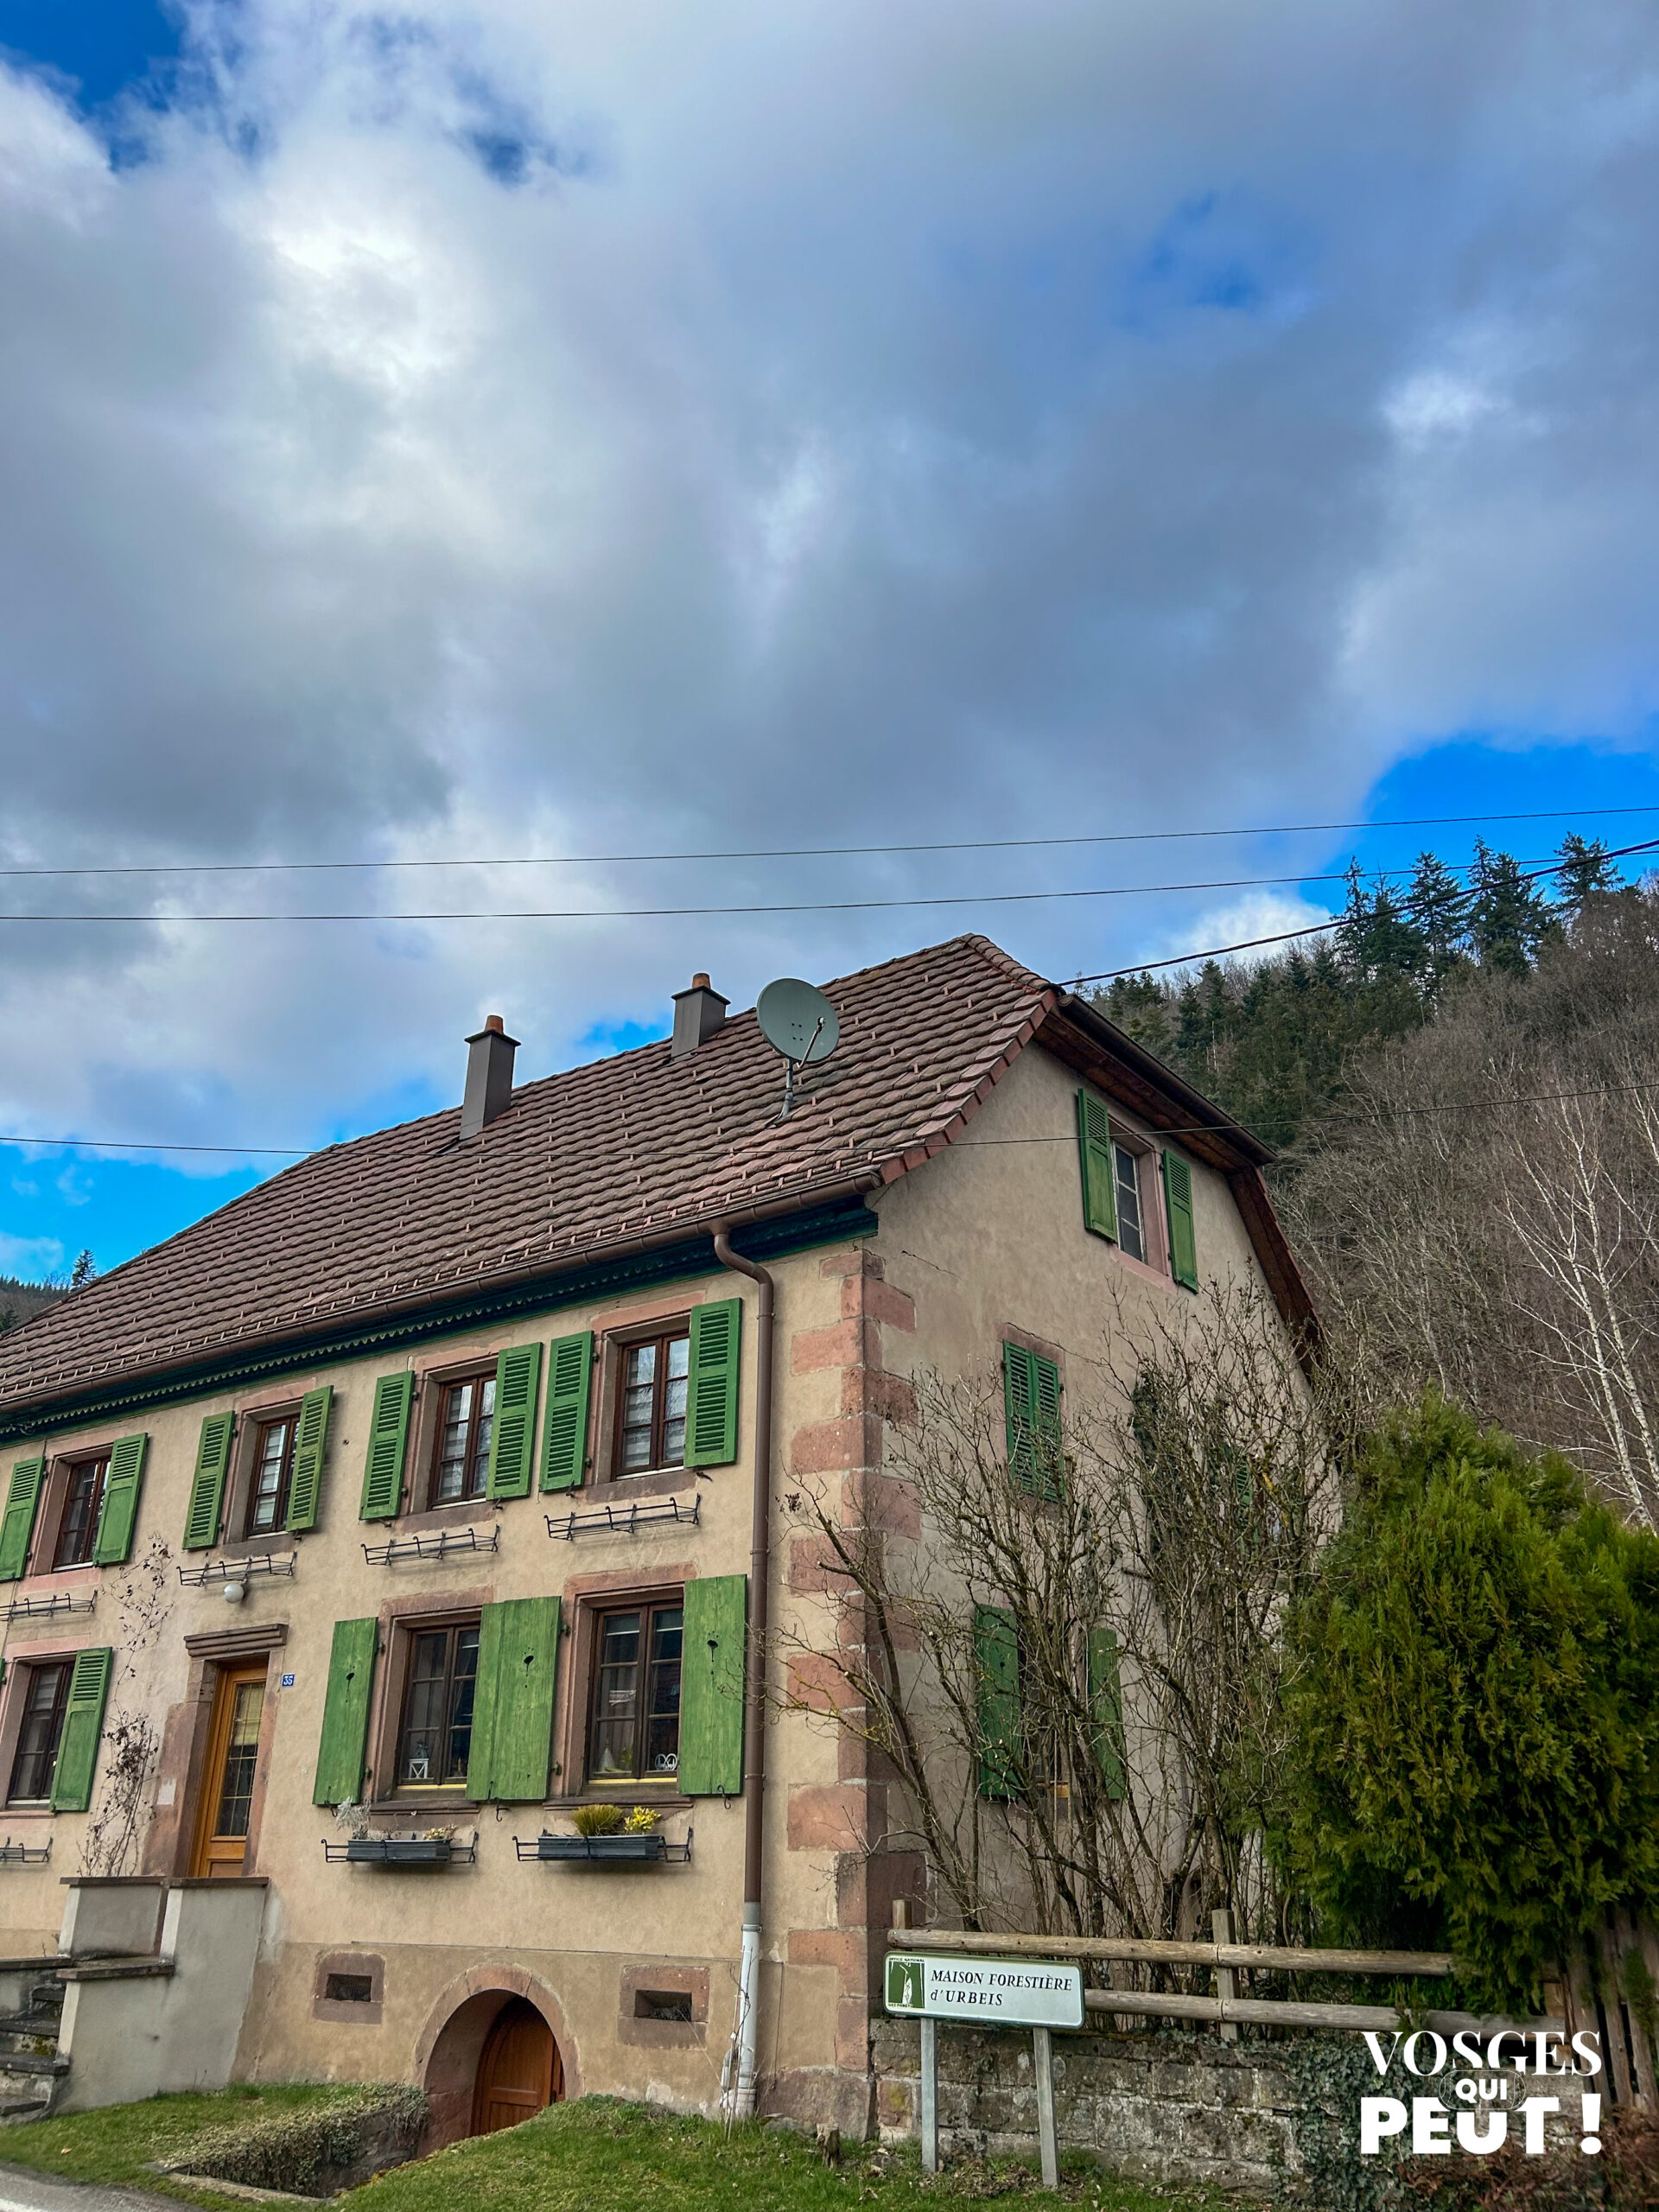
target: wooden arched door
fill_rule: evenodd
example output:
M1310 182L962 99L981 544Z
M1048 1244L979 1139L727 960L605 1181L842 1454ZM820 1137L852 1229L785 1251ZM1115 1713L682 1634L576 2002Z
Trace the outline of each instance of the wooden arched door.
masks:
M533 2005L517 1997L505 2005L491 2029L480 2061L474 2105L473 2133L482 2134L518 2125L563 2096L563 2073L557 2049L549 2024Z

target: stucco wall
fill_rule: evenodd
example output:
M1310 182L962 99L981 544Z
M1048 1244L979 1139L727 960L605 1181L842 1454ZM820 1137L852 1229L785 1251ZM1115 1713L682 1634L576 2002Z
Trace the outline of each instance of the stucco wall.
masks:
M569 1640L563 1646L554 1755L565 1764L548 1807L453 1805L441 1817L479 1835L477 1866L421 1874L324 1863L329 1814L310 1803L334 1624L421 1599L461 1606L557 1592L569 1608L585 1592L747 1571L753 1437L754 1285L722 1272L461 1333L409 1353L356 1360L51 1436L54 1455L143 1427L150 1443L132 1565L34 1578L11 1592L96 1591L92 1615L7 1632L7 1661L106 1643L118 1650L108 1718L146 1714L163 1740L137 1840L142 1870L177 1879L188 1866L214 1670L243 1651L269 1667L250 1867L270 1880L270 1897L236 2070L246 2077L420 2078L447 2007L466 2000L467 1975L525 1974L556 2021L568 2082L709 2108L731 2027L741 1886L741 1806L709 1798L673 1808L664 1824L675 1840L696 1826L691 1863L625 1871L518 1863L512 1838L555 1825L580 1767L580 1720L569 1713ZM796 1481L831 1484L849 1514L875 1507L908 1541L917 1535L893 1471L888 1421L905 1414L916 1371L988 1371L1009 1324L1091 1360L1120 1290L1131 1305L1185 1300L1159 1268L1141 1268L1082 1227L1071 1073L1034 1049L1008 1069L961 1142L875 1197L876 1237L779 1259L773 1618L804 1646L844 1634L817 1555L785 1503ZM425 1370L590 1326L602 1332L734 1295L745 1307L739 1456L732 1465L655 1483L656 1494L702 1498L700 1525L550 1541L543 1511L592 1503L604 1490L480 1505L465 1521L501 1530L499 1551L439 1563L371 1567L361 1548L395 1531L357 1518L375 1379L403 1364ZM854 1739L793 1711L769 1721L765 1985L760 2059L770 2104L857 2130L868 2118L870 1992L893 1897L920 1887L914 1861L872 1854L887 1823L886 1786ZM334 1387L320 1527L293 1541L294 1578L251 1580L243 1605L178 1585L181 1540L203 1415L284 1403L323 1381ZM56 1942L64 1877L76 1872L110 1777L102 1775L92 1815L8 1811L4 1825L17 1840L54 1840L50 1866L0 1871L0 1952L32 1952ZM1222 1179L1192 1165L1200 1269L1253 1274L1255 1264ZM702 1980L703 2014L687 2029L642 2037L630 2012L632 1987L652 1962ZM378 1960L380 1997L358 2018L318 1996L318 1962L347 1948ZM0 1702L0 1765L15 1741L15 1675ZM425 1828L438 1816L425 1808L397 1825Z

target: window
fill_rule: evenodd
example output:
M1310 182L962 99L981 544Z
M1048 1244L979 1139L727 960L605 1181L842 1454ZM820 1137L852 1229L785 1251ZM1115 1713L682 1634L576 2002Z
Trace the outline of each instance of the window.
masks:
M486 1373L444 1384L440 1407L429 1503L431 1507L482 1497L486 1494L495 1411L496 1376L493 1368Z
M639 1989L634 1993L634 2018L641 2020L690 2024L694 2018L691 1992L673 1992Z
M368 2005L373 2001L373 1979L372 1975L344 1973L330 1973L326 1976L323 1994L326 2001Z
M74 1464L69 1468L53 1567L60 1569L92 1562L99 1518L110 1463L107 1453Z
M249 1536L266 1535L286 1527L293 1465L296 1421L287 1416L262 1423L257 1433L244 1535Z
M246 1839L249 1829L264 1694L264 1681L246 1681L235 1683L218 1804L213 1832L214 1839ZM240 1861L228 1871L239 1871Z
M470 1753L480 1629L476 1621L414 1633L410 1639L410 1665L397 1747L397 1777L399 1787L431 1787L465 1783Z
M623 1356L618 1465L620 1475L681 1467L684 1463L690 1336L683 1332L627 1346Z
M23 1714L8 1795L9 1803L49 1802L64 1726L73 1663L67 1660L35 1666L29 1669Z
M1117 1220L1121 1249L1133 1258L1144 1262L1147 1256L1141 1205L1137 1155L1122 1144L1113 1142Z
M639 1779L672 1780L679 1763L683 1605L678 1601L601 1615L598 1622L588 1759L589 1779L599 1783Z

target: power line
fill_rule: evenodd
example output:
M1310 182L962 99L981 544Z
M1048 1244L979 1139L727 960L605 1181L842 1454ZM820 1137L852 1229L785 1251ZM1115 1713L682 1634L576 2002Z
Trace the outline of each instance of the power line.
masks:
M146 1152L226 1154L237 1156L273 1156L303 1159L328 1147L302 1148L182 1143L178 1144L115 1141L86 1140L77 1137L48 1137L18 1135L0 1135L0 1146L35 1146L52 1148L102 1149L128 1152Z
M972 892L898 898L614 909L373 910L212 913L189 912L15 912L0 910L0 923L56 924L131 924L416 923L544 920L607 922L626 918L687 918L857 912L1096 899L1348 882L1351 870L1246 879L1219 879L1139 886L1063 888L1000 893ZM1266 944L1340 925L1335 922L1249 943ZM1448 874L1467 873L1471 862L1448 868ZM1363 880L1385 880L1389 871L1380 871ZM1179 960L1139 966L1180 965ZM1193 953L1180 959L1205 958L1211 955ZM1140 972L1138 968L1106 973ZM1542 868L1532 874L1555 872Z
M1058 837L958 841L823 848L759 849L675 852L351 860L107 864L81 867L0 866L0 878L247 874L651 864L666 862L699 863L816 857L881 857L935 853L1016 850L1135 843L1618 817L1659 813L1659 804L1624 807L1572 808L1519 812L1243 827L1084 834Z
M301 922L321 923L426 923L455 921L582 920L607 922L618 919L754 916L1051 901L1071 899L1098 899L1343 882L1344 874L1328 874L1094 888L1070 888L1001 893L974 893L854 900L655 907L639 909L364 911L216 913L116 912L15 913L0 911L0 923L213 924Z

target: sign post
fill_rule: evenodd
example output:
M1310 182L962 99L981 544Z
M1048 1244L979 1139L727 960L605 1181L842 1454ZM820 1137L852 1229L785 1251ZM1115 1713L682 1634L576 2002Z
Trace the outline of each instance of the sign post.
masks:
M886 1999L889 2015L918 2018L921 2030L920 2124L924 2168L931 2173L938 2170L937 2023L942 2018L992 2026L1029 2026L1033 2031L1043 2182L1051 2189L1058 2187L1058 2144L1053 2093L1052 2032L1054 2028L1081 2028L1084 2015L1082 1969L1076 1964L891 1953L887 1960Z

